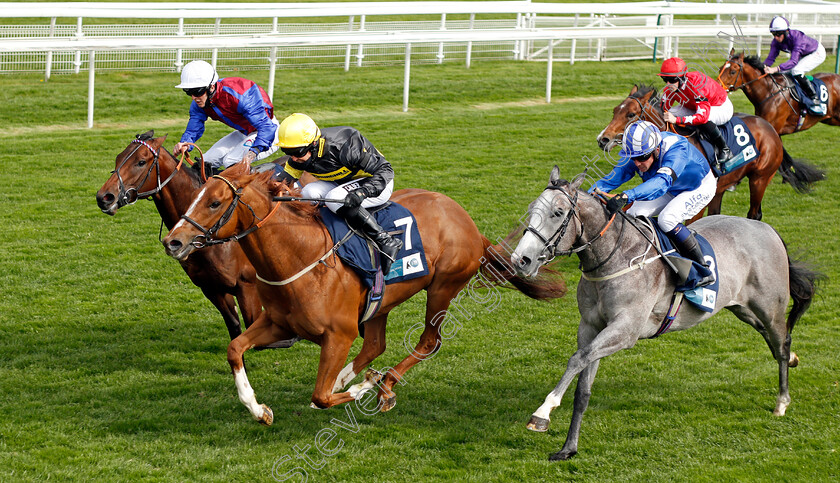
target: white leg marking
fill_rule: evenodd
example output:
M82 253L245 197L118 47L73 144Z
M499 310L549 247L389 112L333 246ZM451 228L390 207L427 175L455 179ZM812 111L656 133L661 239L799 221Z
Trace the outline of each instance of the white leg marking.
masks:
M344 388L350 381L354 379L357 375L354 370L353 364L352 360L348 365L344 367L337 377L336 382L333 389L333 393L334 393Z
M553 409L560 405L562 398L555 397L551 392L546 398L544 403L533 413L533 415L550 421L550 414Z
M255 420L260 420L263 416L264 410L255 398L255 394L249 382L246 374L244 368L242 368L234 372L235 383L240 401L248 408Z
M351 386L348 390L349 394L355 399L358 400L368 391L376 387L376 384L372 381L367 379L361 383Z

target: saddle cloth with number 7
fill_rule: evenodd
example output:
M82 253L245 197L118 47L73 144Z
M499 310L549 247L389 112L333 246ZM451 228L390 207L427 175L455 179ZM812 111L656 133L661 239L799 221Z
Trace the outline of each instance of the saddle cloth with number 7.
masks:
M385 284L392 284L428 275L428 267L415 217L405 207L394 202L387 202L384 206L368 209L383 229L402 241L403 245L385 278ZM372 257L366 239L357 233L338 248L337 253L340 258L354 269L368 288L373 287L378 269L374 260L379 261L379 256ZM325 207L320 210L322 219L335 243L343 239L350 230L345 221Z

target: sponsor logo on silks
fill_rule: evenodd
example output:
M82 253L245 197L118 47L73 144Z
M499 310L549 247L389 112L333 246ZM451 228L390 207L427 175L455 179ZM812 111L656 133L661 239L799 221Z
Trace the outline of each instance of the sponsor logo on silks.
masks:
M242 144L247 148L249 148L253 146L254 139L246 139L244 143Z
M410 255L399 260L393 264L386 278L386 280L400 277L423 271L423 265L421 255L419 252Z

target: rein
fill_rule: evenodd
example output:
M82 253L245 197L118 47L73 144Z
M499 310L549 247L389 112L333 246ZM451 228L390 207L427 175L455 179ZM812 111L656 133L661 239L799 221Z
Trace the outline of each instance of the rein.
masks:
M232 241L237 241L258 229L276 212L280 205L278 202L265 217L261 219L257 217L252 207L246 203L242 202L248 209L251 213L254 220L260 220L244 231L226 238L220 239L213 238L216 232L223 226L229 222L237 206L241 202L242 188L237 188L227 179L219 175L215 175L211 177L224 181L233 192L233 198L230 204L226 210L213 226L208 229L185 214L181 218L196 227L203 234L195 236L190 244L196 248L202 248L208 246L220 244Z
M212 227L208 229L186 215L181 217L203 233L193 238L191 245L197 248L239 240L260 228L278 209L281 203L277 203L265 217L241 233L222 239L216 239L212 236L223 226L229 222L237 206L240 202L248 208L255 220L259 219L251 206L241 200L242 188L237 188L227 179L219 175L215 175L211 177L224 181L233 192L233 200L223 214ZM271 281L263 278L256 272L256 278L263 283L274 286L282 286L293 282L303 276L332 255L353 236L354 232L350 230L341 240L336 243L320 258L292 276L281 281ZM273 201L299 201L303 199L298 197L280 196L282 197L273 197ZM344 200L334 200L339 203Z

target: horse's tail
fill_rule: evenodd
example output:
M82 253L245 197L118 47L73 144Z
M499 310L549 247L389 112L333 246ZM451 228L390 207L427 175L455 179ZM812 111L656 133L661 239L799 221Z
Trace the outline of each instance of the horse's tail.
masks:
M787 324L787 329L788 333L792 332L795 324L804 313L810 306L816 291L818 282L826 278L826 276L815 269L805 262L792 259L788 255L789 267L789 278L790 294L793 300L793 305L788 315Z
M798 193L807 193L811 191L811 185L816 182L825 179L826 175L824 170L804 162L804 161L795 161L783 147L783 159L779 169L784 181L790 184Z
M502 285L509 283L515 288L527 296L539 300L548 300L563 297L567 292L567 287L559 272L544 267L536 278L527 278L518 276L510 262L510 254L506 248L506 244L494 245L485 237L483 238L485 254L481 261L481 269L482 275L495 285Z

